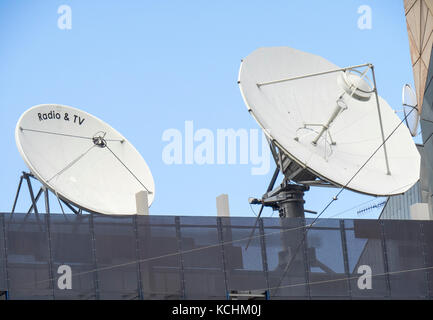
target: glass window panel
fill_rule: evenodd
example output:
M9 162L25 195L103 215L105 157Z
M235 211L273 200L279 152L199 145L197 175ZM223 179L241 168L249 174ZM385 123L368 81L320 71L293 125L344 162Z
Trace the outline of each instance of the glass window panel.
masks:
M256 221L256 218L252 217L221 217L222 224L225 225L236 227L236 226L243 227L253 227Z
M180 218L179 216L180 224L183 226L187 225L192 226L216 226L217 224L217 217L210 217L212 216L207 217L187 216L181 216Z
M376 220L354 220L354 230L349 230L346 228L345 232L347 245L349 268L351 280L350 285L352 296L356 298L366 298L370 299L386 297L388 293L386 279L384 266L383 251L382 246L380 221ZM371 270L371 289L364 288L363 279L365 271L363 266L368 266ZM360 281L360 286L357 285Z
M315 229L327 228L338 229L340 228L340 220L338 219L329 219L323 218L325 219L317 219L313 226L314 226ZM309 225L314 222L314 218L308 218L304 220L306 220L306 224Z
M94 215L94 228L96 247L96 258L99 295L101 299L137 299L139 296L138 283L138 268L136 242L133 217L113 217Z
M53 264L53 268L56 280L62 275L56 272L62 264L71 267L72 277L72 289L60 290L56 284L54 293L56 299L96 299L95 279L96 280L94 260L92 252L92 236L90 230L89 215L70 215L66 216L58 214L51 214L50 219L51 243Z
M267 288L265 274L263 268L261 242L259 236L259 229L256 229L254 236L251 241L247 250L246 247L252 228L250 227L240 228L241 220L248 224L249 226L254 225L254 219L236 219L232 218L231 220L224 219L223 223L223 231L224 253L226 260L226 268L228 279L228 290L259 290ZM236 227L228 224L232 222L236 222Z
M421 244L421 234L420 223L417 221L388 220L384 222L384 230L386 242L386 246L390 275L391 297L416 298L422 298L427 296L427 276L425 270L416 271L416 269L425 268L423 250Z
M8 252L8 273L10 280L10 290L9 295L11 299L53 299L52 282L49 269L49 250L45 215L41 214L37 215L33 214L28 215L22 214L14 214L11 219L5 219L6 225Z
M219 240L217 227L215 224L214 227L206 227L202 226L194 227L181 227L182 251L183 264L185 272L185 287L187 299L206 299L210 298L219 299L223 299L226 294L223 264L222 247ZM215 218L201 219L201 222L205 222L205 226L216 222Z
M273 228L264 228L268 269L270 293L271 298L282 299L291 297L304 299L309 297L307 274L306 275L307 265L305 259L305 245L302 241L305 224L304 219L275 219L274 222L268 221L264 222Z
M316 225L309 229L307 236L307 250L309 269L310 295L314 298L343 297L349 297L347 274L345 273L341 235L339 227L339 221L332 220L326 221L318 220Z
M175 221L175 217L147 217L137 216L138 237L139 247L141 280L143 289L143 297L146 299L178 299L182 297L181 282L181 263L179 251L179 245L176 234Z

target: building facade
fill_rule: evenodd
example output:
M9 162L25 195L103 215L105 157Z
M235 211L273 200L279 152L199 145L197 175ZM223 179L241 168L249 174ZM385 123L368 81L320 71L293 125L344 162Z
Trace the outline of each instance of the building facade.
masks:
M2 213L0 217L0 289L3 298L12 299L227 299L232 292L267 292L269 299L433 299L433 221L387 220L353 220L319 219L309 230L306 226L312 221L299 218L262 218L247 248L255 218L229 217L130 216L118 217L90 214L77 215L45 214L14 214ZM62 266L69 266L71 271L71 289L61 289Z

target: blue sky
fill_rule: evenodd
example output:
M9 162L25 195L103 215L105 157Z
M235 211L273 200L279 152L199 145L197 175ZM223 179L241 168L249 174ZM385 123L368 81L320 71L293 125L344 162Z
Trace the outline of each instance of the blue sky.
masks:
M394 0L364 1L250 1L69 1L30 1L0 1L0 149L2 153L0 160L0 211L10 211L20 174L26 167L15 146L14 129L19 116L31 106L43 103L57 103L77 107L95 115L114 127L132 142L151 168L156 183L156 195L150 214L216 215L215 197L222 193L229 194L231 214L238 216L254 216L246 199L251 196L260 197L265 191L273 171L273 166L268 175L251 175L251 164L221 165L201 165L195 164L167 165L162 159L162 152L167 143L162 140L163 131L172 128L184 132L185 121L193 121L195 129L259 129L258 125L248 113L236 82L241 59L257 48L265 46L287 46L320 55L340 66L372 62L375 66L379 93L395 109L401 109L401 89L404 84L413 82L403 2ZM323 216L360 217L355 212L382 200L345 191ZM338 190L313 188L306 196L306 209L320 211ZM372 8L372 29L358 29L358 7L366 4ZM58 7L64 4L71 7L71 30L58 29ZM25 210L28 204L23 197L18 209ZM378 211L372 211L362 217L377 217ZM371 199L369 204L341 213ZM263 216L269 216L273 213L268 209Z

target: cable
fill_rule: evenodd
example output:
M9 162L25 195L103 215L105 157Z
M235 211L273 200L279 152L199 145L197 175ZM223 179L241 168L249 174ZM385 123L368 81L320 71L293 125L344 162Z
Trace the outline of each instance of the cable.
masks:
M21 127L19 128L23 131L28 131L42 133L54 135L56 135L70 137L84 139L92 140L92 138L91 137L87 137L75 135L66 134L53 132L37 130L33 129L26 129Z
M253 208L251 203L249 203L250 208L253 213L256 218L257 216L257 215Z
M94 137L89 137L74 135L67 134L54 132L46 131L31 129L24 128L20 127L20 130L25 131L35 132L39 133L43 133L47 134L63 136L68 137L83 139L92 140L93 138ZM119 140L120 139L104 139L107 141L117 141L122 143L126 140L123 139Z
M148 189L138 178L125 164L111 149L107 143L106 147L119 162L125 167L128 171L145 189L149 194L150 194L154 193Z
M254 209L253 210L252 204L249 204L250 208L253 213L253 215L257 218L258 216ZM274 215L275 211L273 210L271 215L268 217L272 217Z
M312 282L308 282L295 284L287 285L276 287L269 288L269 291L270 290L275 289L286 288L303 286L310 285L329 283L333 282L344 281L350 280L359 279L359 276L355 276L351 277L348 277L336 279L318 281ZM399 274L403 273L421 271L433 269L433 265L429 267L417 268L401 270L397 271L391 271L383 273L377 274L372 274L371 277L385 276L386 275ZM265 289L256 289L254 290L260 291L264 291L268 290L268 288L263 288Z

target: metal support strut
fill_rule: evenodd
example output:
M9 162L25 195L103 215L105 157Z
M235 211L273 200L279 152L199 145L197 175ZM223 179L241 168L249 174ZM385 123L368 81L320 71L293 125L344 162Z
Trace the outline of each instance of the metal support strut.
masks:
M49 214L51 212L49 200L49 189L44 186L41 187L35 197L35 195L31 181L31 178L36 179L32 173L22 172L19 182L16 194L11 212L11 214L15 213L16 207L21 190L22 186L24 180L26 180L29 193L31 201L31 205L27 212L27 214L34 212L35 214L39 214L39 210L37 204L42 195L44 195L45 208L45 212ZM62 199L56 194L55 195L59 202L59 204L63 212L62 203L66 205L74 214L81 214L82 210L78 208L74 208L71 204Z
M379 99L376 84L374 68L373 64L371 67L373 80L374 90L376 101L377 108L380 126L381 134L382 139L383 143L384 152L386 165L387 175L391 175L388 158L385 140L384 131L382 121L381 112L380 110Z

